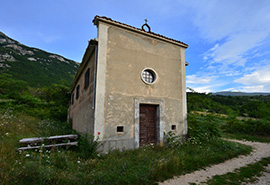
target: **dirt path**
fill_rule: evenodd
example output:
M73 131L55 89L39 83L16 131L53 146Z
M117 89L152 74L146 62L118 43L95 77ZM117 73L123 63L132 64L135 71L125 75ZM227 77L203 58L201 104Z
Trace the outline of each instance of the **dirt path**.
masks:
M270 183L270 163L266 168L266 172L263 173L261 177L259 177L257 181L253 183L249 183L248 185L269 185Z
M270 143L263 143L246 141L232 140L230 141L232 141L251 146L253 147L253 151L249 155L245 156L242 155L236 158L231 159L219 164L208 167L204 170L204 169L188 174L176 177L167 181L159 184L162 185L187 185L192 182L195 183L201 183L207 181L208 178L211 178L216 175L222 175L233 171L238 168L243 167L251 163L254 163L261 160L261 159L266 157L270 157Z

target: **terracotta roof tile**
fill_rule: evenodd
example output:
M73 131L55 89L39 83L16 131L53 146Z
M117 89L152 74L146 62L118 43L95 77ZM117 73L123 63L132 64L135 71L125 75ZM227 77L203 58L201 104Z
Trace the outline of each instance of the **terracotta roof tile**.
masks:
M114 23L119 24L123 26L129 27L129 28L143 32L147 33L151 35L155 36L171 41L178 43L182 45L187 48L189 46L185 43L174 39L169 38L159 34L153 32L149 32L142 29L131 26L117 21L113 20L110 18L103 16L98 16L97 14L93 20L94 25L96 21L99 20L106 20Z

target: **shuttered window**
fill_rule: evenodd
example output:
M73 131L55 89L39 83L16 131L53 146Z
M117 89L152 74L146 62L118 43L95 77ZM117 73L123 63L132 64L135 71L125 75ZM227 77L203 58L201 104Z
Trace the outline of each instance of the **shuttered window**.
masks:
M86 90L89 86L90 82L90 68L88 68L84 75L84 80L85 78L84 83L84 87Z
M72 106L74 103L74 93L72 93L71 100Z
M76 92L76 99L78 99L79 98L80 86L81 85L77 85Z

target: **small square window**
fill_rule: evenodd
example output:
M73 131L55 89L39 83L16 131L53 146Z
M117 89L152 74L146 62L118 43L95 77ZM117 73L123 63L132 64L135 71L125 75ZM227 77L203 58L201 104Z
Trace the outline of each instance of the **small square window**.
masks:
M176 130L176 125L171 125L171 130Z
M117 126L117 132L124 132L124 126Z

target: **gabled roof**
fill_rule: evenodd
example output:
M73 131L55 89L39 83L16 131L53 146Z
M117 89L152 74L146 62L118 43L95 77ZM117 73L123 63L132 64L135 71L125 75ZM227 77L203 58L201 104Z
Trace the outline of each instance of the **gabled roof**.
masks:
M110 18L103 16L99 16L97 14L93 20L93 23L96 25L98 25L98 21L102 21L108 23L124 28L147 35L151 37L152 37L169 42L174 44L179 45L185 48L188 48L188 45L183 42L173 39L169 38L164 36L150 31L146 31L142 29L131 26L117 21L113 20Z
M72 81L72 86L70 91L72 92L74 90L75 86L76 85L79 78L84 68L87 63L87 62L91 56L91 55L94 51L95 50L95 46L97 46L98 42L97 40L92 39L88 42L88 46L85 53L84 54L82 61L82 62L79 67L74 78L73 83Z

